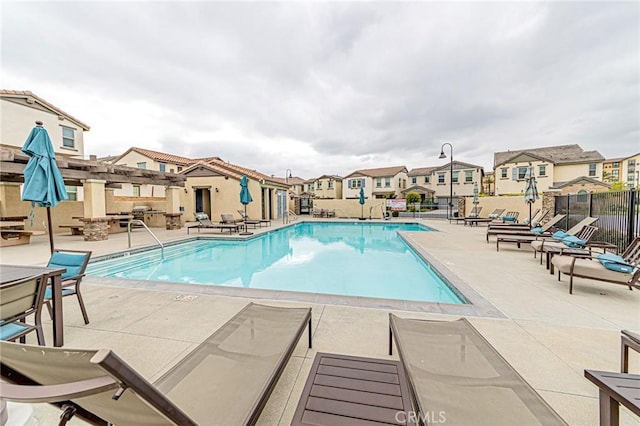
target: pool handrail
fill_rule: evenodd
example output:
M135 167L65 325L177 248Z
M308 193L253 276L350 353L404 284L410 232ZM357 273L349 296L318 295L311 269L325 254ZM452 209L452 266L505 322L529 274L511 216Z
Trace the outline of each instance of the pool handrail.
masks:
M139 219L133 219L128 222L127 226L128 242L128 247L131 248L131 227L134 222L142 225L150 234L153 237L160 247L161 251L161 259L164 259L164 246L161 242L157 237L143 221Z

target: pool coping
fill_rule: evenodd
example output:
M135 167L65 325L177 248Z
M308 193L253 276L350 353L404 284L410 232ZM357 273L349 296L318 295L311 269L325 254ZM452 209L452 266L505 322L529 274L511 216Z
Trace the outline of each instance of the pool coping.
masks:
M460 304L394 299L312 293L282 290L252 289L250 288L181 283L147 280L138 280L93 276L87 275L82 282L86 284L113 286L137 289L144 289L235 297L289 301L380 309L386 309L454 315L487 317L494 318L506 318L506 316L446 266L425 250L412 238L412 231L397 231L403 241L445 281L454 293L468 303ZM299 221L276 229L253 235L247 238L229 237L208 237L204 235L192 236L165 244L169 246L197 240L219 240L242 241L259 237L306 221ZM146 251L158 248L154 246L146 246L96 257L91 263ZM406 222L412 224L416 222Z

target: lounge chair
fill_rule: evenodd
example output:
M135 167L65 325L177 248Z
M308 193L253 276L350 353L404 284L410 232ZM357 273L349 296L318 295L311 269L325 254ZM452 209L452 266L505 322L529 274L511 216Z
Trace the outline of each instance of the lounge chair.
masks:
M629 356L629 348L633 349L640 355L640 334L632 332L628 330L621 330L621 373L629 373L629 364L628 360Z
M210 220L209 216L205 213L199 212L201 213L193 213L198 223L196 226L187 226L187 233L189 233L191 228L197 228L199 233L200 229L219 229L221 232L225 230L229 231L230 234L234 232L238 232L243 225L244 224L238 223L221 223L215 224Z
M462 221L466 224L467 220L478 218L481 210L484 207L475 205L472 209L468 216L460 217L452 217L448 218L450 223L454 220L458 223Z
M266 226L270 226L271 224L271 220L269 219L253 219L246 215L244 211L240 210L237 210L240 214L244 222L249 225L254 225L255 229L255 225L259 225L261 228L264 224Z
M534 231L527 226L521 228L500 226L490 227L487 228L486 241L489 242L489 235L495 235L498 237L504 236L504 242L518 242L531 241L535 237L546 236L550 236L552 231L556 229L556 225L567 216L563 214L557 214L537 231ZM510 241L508 237L531 237L529 239L525 238L520 239L514 238L514 241Z
M234 224L243 223L243 219L238 219L234 218L232 214L221 214L221 222L219 223L226 224Z
M532 214L531 219L528 217L524 219L522 223L530 225L531 227L535 227L539 226L544 219L549 214L550 210L548 209L536 209Z
M153 384L148 381L110 350L77 350L66 348L41 347L4 342L0 343L2 376L8 383L0 385L0 397L9 401L33 403L48 402L64 407L63 419L75 415L94 424L141 425L173 424L180 425L229 425L254 424L259 416L305 329L309 326L309 346L311 346L311 308L288 308L267 306L250 303Z
M613 283L628 286L631 291L633 287L640 288L638 282L640 278L640 237L638 235L619 258L614 260L613 256L600 254L592 256L585 256L579 257L567 255L554 256L551 262L558 271L558 279L560 282L561 274L569 275L569 293L572 294L574 277L577 277Z
M544 245L549 242L557 242L562 238L554 238L553 234L550 236L546 236L540 237L531 242L531 246L533 250L534 254L534 258L536 258L538 252L542 253L544 249ZM593 224L598 221L598 218L586 217L571 228L566 231L564 234L574 236L576 235L586 226L594 225Z
M47 267L66 268L66 272L62 274L62 297L76 295L82 313L85 324L89 324L89 319L82 297L80 290L80 284L85 275L85 271L92 253L91 251L61 250L55 250L48 263ZM44 300L51 318L53 318L51 303L52 295L52 291L49 285L45 291Z
M440 321L405 319L389 314L389 352L392 353L394 338L400 360L405 369L420 416L437 415L444 412L447 424L461 425L498 424L522 425L526 424L565 425L563 420L464 317L455 321Z
M41 314L44 292L44 288L46 285L46 275L39 275L5 284L0 287L0 340L7 341L13 341L19 339L24 343L25 337L30 332L35 331L37 336L38 344L44 347L45 341L42 327ZM26 318L31 315L34 315L34 319L33 324L26 323ZM4 356L1 350L0 355Z
M492 222L506 224L518 224L519 211L508 211L508 212Z
M482 223L494 221L496 219L506 210L504 209L496 209L486 217L468 218L470 219L465 220L465 225L469 224L469 226L478 225L478 223Z

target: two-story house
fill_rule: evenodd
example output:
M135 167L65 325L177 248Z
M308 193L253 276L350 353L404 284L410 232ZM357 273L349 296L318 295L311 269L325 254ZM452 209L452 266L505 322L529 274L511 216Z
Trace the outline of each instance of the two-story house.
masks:
M343 178L343 199L351 199L358 198L360 193L360 189L364 187L365 198L377 198L382 199L398 197L402 197L402 191L407 188L408 178L408 169L404 166L395 166L382 168L356 170Z
M314 198L325 199L342 199L342 177L335 175L323 175L316 178L306 180L305 183L308 192L312 193Z
M88 125L54 105L29 91L1 90L0 91L0 146L20 150L36 121L42 122L50 137L55 154L59 158L65 157L83 159L85 154L84 132L91 130ZM67 186L67 191L70 200L82 200L82 187L72 186Z
M626 157L607 159L603 162L603 181L610 183L619 182L623 182L627 188L638 187L640 184L640 153L636 153L636 154Z
M481 190L484 173L483 167L472 164L454 160L453 164L449 163L441 166L433 167L416 168L411 170L408 174L412 186L403 192L414 192L419 193L423 199L422 201L436 201L441 204L445 204L453 192L453 204L457 202L458 197L472 196L475 182Z
M525 179L529 165L533 166L539 192L543 192L552 189L557 189L567 183L581 184L575 179L586 178L585 184L592 185L596 183L602 183L602 176L604 157L597 151L584 151L578 144L499 152L494 153L495 195L514 194L524 193ZM599 185L606 189L608 185Z
M155 170L163 172L178 173L196 161L194 160L180 156L160 152L136 147L132 147L121 155L110 161L111 164L123 165L140 169L149 170ZM164 197L164 187L160 185L148 185L122 184L122 188L115 190L114 195L119 196L148 197Z

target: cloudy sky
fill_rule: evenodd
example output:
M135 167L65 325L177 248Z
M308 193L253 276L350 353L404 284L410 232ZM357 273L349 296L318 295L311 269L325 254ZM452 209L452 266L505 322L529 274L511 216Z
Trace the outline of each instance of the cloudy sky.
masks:
M444 2L287 2L4 2L0 3L2 89L29 90L92 126L86 135L85 155L117 155L134 146L191 157L212 156L282 177L287 169L304 179L325 174L345 175L356 169L400 165L412 168L446 164L438 158L442 142L452 142L455 159L492 168L494 151L578 143L586 150L597 150L609 158L640 152L640 2Z

